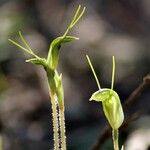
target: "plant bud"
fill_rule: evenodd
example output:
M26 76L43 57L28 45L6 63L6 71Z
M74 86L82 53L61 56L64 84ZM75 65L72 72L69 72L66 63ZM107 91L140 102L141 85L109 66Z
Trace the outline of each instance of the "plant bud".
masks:
M106 117L110 125L113 129L118 129L121 125L124 119L124 115L122 107L119 96L118 95L115 91L110 89L105 88L103 89L102 89L94 93L90 99L90 100L94 100L98 102L100 102L101 100L102 104L103 110Z

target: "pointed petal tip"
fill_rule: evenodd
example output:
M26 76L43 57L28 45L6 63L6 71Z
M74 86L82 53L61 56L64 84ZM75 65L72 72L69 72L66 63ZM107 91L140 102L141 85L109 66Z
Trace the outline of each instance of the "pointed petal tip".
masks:
M93 100L92 96L89 100L90 101L92 101Z
M30 62L30 60L25 60L26 63Z

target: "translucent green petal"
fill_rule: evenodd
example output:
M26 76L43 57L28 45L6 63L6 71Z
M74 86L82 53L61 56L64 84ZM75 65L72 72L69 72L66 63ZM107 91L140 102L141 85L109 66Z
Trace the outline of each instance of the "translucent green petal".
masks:
M118 129L121 125L124 119L124 115L122 107L119 96L118 95L115 91L110 89L105 88L103 89L102 89L94 93L90 99L90 100L94 100L98 102L102 102L103 110L106 117L109 123L113 129Z
M78 40L78 38L73 36L68 36L64 37L59 37L52 41L52 44L51 42L49 53L47 59L47 63L51 69L55 70L57 68L59 57L59 51L61 47L62 44L73 41L74 40Z

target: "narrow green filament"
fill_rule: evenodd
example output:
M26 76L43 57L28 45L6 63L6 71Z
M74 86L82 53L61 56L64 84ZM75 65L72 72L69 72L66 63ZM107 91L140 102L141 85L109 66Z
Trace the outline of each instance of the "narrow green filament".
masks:
M83 7L82 11L81 9L81 5L79 5L73 18L68 27L63 36L64 37L68 34L69 30L75 26L75 25L80 19L83 15L85 11L85 7Z
M115 58L116 57L112 56L112 79L111 86L111 90L113 90L114 84L115 72Z
M88 55L86 55L87 60L92 71L96 81L97 85L100 91L101 88L100 83L98 79L95 71L93 67L90 59Z
M32 50L28 44L20 31L19 30L19 35L23 43L24 43L28 50L32 52Z
M20 35L21 40L26 47L24 47L19 44L13 40L9 39L9 41L15 45L29 54L33 56L38 59L40 59L40 57L35 54L27 43L21 32L19 32L19 37Z

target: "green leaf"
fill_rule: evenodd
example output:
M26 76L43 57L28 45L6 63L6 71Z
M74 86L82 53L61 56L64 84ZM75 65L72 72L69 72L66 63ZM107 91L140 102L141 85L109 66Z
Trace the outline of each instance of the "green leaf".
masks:
M118 95L114 90L109 89L105 88L106 89L102 89L94 93L90 99L90 100L94 100L98 102L102 102L103 110L106 117L110 125L113 129L118 129L121 125L124 119L124 115L122 107L119 96Z

